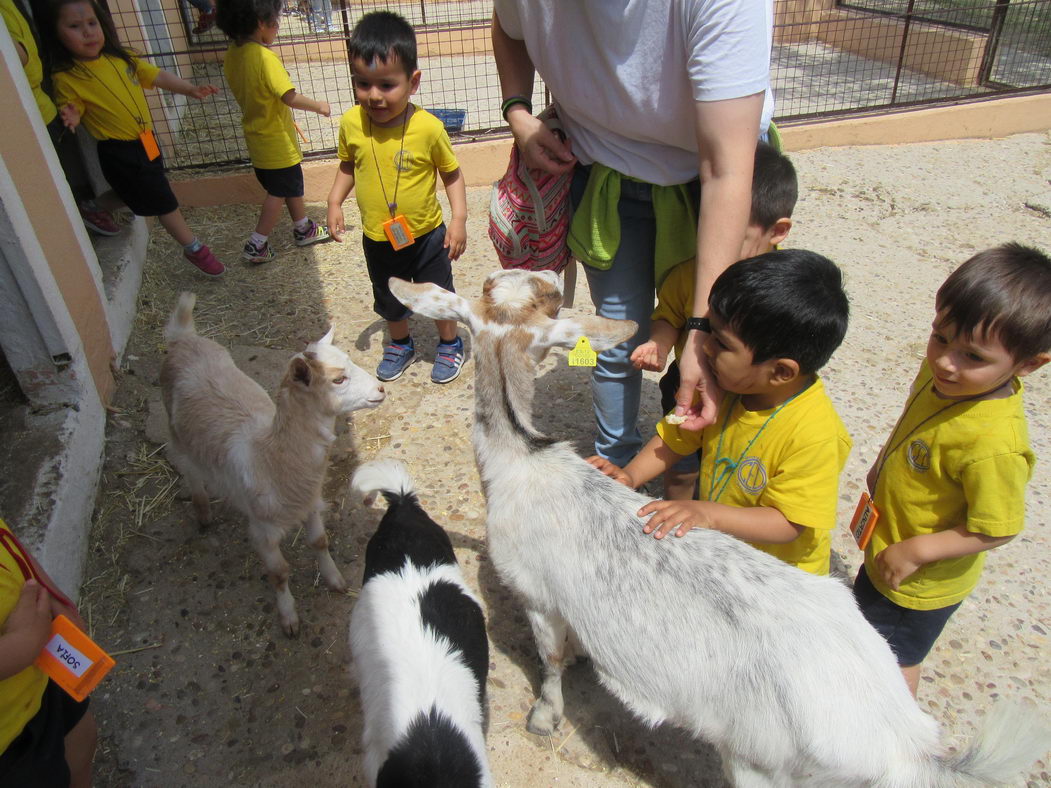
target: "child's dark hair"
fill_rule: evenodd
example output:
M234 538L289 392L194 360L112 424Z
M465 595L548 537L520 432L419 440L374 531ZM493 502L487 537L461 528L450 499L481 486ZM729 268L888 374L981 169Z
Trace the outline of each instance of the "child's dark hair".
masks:
M398 14L388 11L376 11L364 15L354 27L348 43L348 51L351 59L360 59L368 64L378 61L385 64L394 59L400 62L409 78L417 69L417 48L415 32L410 24Z
M798 362L802 374L814 373L824 365L843 340L848 324L849 307L839 268L824 256L805 250L790 249L773 251L740 261L727 268L714 282L709 299L709 306L753 352L753 364L777 358L787 358Z
M97 18L104 35L104 42L101 52L122 59L130 68L134 65L131 53L121 45L111 16L107 10L94 0L49 0L46 6L46 18L39 28L43 53L46 59L46 70L53 72L73 70L77 62L59 38L57 32L58 21L62 7L85 2L91 7Z
M759 142L756 149L753 170L751 210L750 223L760 226L764 231L772 228L779 218L791 218L798 196L798 185L796 172L792 163L786 156L767 143Z
M257 30L260 22L271 24L279 20L282 8L282 0L216 0L216 25L225 35L236 42L241 43L249 39Z
M1009 243L980 252L970 258L952 273L937 291L936 309L966 337L972 337L975 333L994 334L1017 362L1051 350L1051 259L1038 249L1015 243Z

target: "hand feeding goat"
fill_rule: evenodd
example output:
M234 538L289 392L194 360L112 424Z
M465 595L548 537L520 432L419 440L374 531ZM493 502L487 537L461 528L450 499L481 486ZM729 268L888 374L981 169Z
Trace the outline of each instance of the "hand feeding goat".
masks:
M612 347L635 333L635 323L595 317L556 319L562 299L559 278L553 273L512 270L491 273L476 304L432 285L391 280L391 290L409 309L431 318L462 321L474 334L476 408L473 441L487 503L487 536L490 556L500 576L522 599L538 645L544 675L540 694L528 721L533 733L551 734L563 715L561 676L571 633L590 657L602 682L644 721L675 723L718 747L728 778L737 786L867 786L911 788L1005 781L1046 751L1044 729L1022 713L1009 721L1003 703L992 711L980 736L963 754L950 757L939 742L936 722L919 709L906 687L889 647L861 616L848 589L838 581L805 573L720 532L696 529L681 539L658 541L644 534L636 512L650 500L603 475L564 444L543 436L532 425L535 366L552 346L571 348L585 334L597 352Z
M279 548L283 535L305 521L308 542L317 554L320 573L331 590L344 591L347 584L328 552L328 539L321 517L324 508L321 493L337 416L359 409L379 406L386 394L376 379L353 364L347 355L332 344L333 330L291 359L275 400L236 366L226 349L195 332L193 320L194 294L183 292L164 332L169 349L159 372L162 396L169 419L171 459L188 483L199 523L211 521L208 488L249 519L249 533L276 590L279 619L287 636L296 636L300 624L288 583L289 567Z
M482 608L463 580L447 533L422 510L404 464L393 460L378 460L363 465L353 476L352 487L370 503L379 492L390 506L367 545L363 585L351 617L350 644L358 677L364 718L364 769L368 785L404 788L471 788L491 785L484 733L485 688L488 671L488 644Z

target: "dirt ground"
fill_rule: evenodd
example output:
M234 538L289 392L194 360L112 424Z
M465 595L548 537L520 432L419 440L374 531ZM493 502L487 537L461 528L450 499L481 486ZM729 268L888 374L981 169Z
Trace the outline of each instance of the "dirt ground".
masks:
M185 263L163 231L154 230L135 328L129 343L108 428L106 461L80 603L96 640L115 655L118 665L92 696L102 736L95 766L98 786L360 786L360 712L345 639L355 594L335 595L319 584L315 562L300 533L285 542L303 630L297 640L282 635L259 559L249 544L243 519L227 511L207 530L198 527L163 452L164 422L158 387L162 326L180 290L196 291L198 330L231 347L240 365L273 390L289 357L334 324L337 342L370 371L380 357L384 326L371 311L371 294L357 238L304 249L293 247L287 216L273 237L280 258L256 269L237 260L240 248L256 217L255 205L186 211L191 225L229 266L223 280L206 280ZM1012 239L1051 248L1051 139L1046 135L1023 135L1002 140L818 150L794 154L802 192L788 245L823 252L843 267L852 304L851 331L823 375L855 445L841 484L840 519L848 520L865 472L897 417L925 345L936 287L953 267L980 249ZM416 319L413 326L424 360L388 387L388 399L379 409L357 413L339 437L326 487L332 554L353 588L360 586L363 549L381 514L346 495L347 478L359 461L384 454L407 462L429 512L448 529L464 570L486 609L491 644L489 756L498 786L725 786L713 749L668 726L652 730L637 722L599 686L589 666L574 667L566 674L566 718L556 737L542 739L524 731L539 674L528 623L486 559L483 501L470 447L474 367L444 388L428 380L436 335L432 322ZM1033 448L1043 458L1029 487L1027 531L1012 544L991 554L983 582L951 622L926 665L919 703L942 724L947 743L966 741L991 702L1000 696L1033 701L1051 717L1049 575L1051 568L1051 373L1042 371L1026 381ZM539 370L537 425L590 454L592 416L586 370L569 367L557 352ZM455 266L457 289L472 298L495 263L486 234L487 190L470 191L469 250ZM851 577L861 558L844 532L836 537L836 570ZM642 425L653 425L659 413L656 375L646 376ZM1017 785L1049 785L1049 761L1045 756ZM576 309L590 306L581 275ZM676 671L675 654L655 669ZM351 201L346 216L357 227L356 209ZM325 206L311 205L312 215L322 219Z

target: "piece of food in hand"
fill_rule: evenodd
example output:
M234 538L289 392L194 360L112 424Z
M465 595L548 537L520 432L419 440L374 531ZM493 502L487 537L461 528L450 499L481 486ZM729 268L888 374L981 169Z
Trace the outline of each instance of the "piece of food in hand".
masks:
M668 424L675 425L682 425L686 420L686 415L677 415L674 410L665 415L665 420Z

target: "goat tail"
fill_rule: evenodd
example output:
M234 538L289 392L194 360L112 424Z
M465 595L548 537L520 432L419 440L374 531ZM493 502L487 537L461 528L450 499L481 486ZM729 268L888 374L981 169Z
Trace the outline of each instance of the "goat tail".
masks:
M367 505L371 504L377 494L382 494L389 505L396 500L411 498L416 499L414 482L405 465L401 461L392 459L378 459L365 463L355 472L351 481L351 489L363 497Z
M193 311L196 299L195 294L190 292L182 292L179 297L176 306L171 315L165 329L164 335L166 342L170 343L176 340L185 338L196 334L193 316Z
M982 784L1001 785L1014 783L1020 773L1044 755L1051 745L1051 731L1035 710L1028 706L1001 701L992 705L976 736L964 750L943 762L954 777L963 776ZM953 779L951 785L958 782Z

